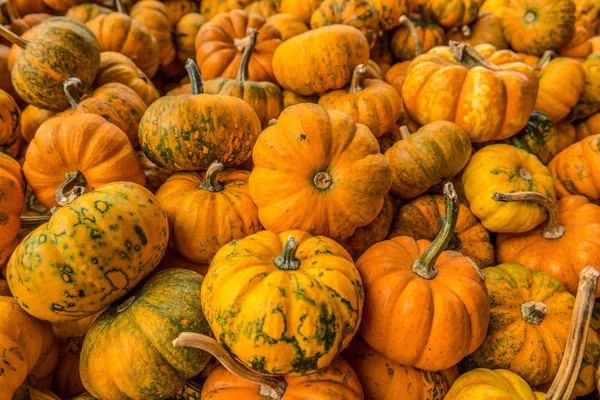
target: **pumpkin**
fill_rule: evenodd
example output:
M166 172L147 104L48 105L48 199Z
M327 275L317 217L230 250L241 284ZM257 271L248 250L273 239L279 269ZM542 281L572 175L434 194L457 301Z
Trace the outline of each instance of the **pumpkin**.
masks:
M546 53L538 65L537 75L539 82L539 89L535 105L535 109L546 113L551 119L555 123L565 118L571 110L578 102L584 90L586 77L583 68L580 63L570 58L564 57L555 58L550 61L551 53Z
M324 0L280 0L279 11L281 13L291 14L300 18L306 23L308 24L313 14L319 7Z
M425 240L432 241L438 233L445 214L445 208L443 196L424 195L401 207L394 216L393 223L387 238L391 239L396 237L407 236L417 240ZM456 226L446 249L460 253L474 261L480 269L494 265L495 259L494 250L488 233L474 216L465 204L459 204Z
M463 400L461 399L483 400L489 398L489 396L497 396L497 398L515 400L544 400L546 396L537 397L525 380L518 375L507 370L502 369L492 370L483 368L479 368L468 372L459 377L453 384L445 398L448 400Z
M83 337L74 337L67 340L59 346L60 357L56 368L53 375L53 392L57 394L62 399L69 399L82 394L86 391L81 381L79 370L79 366L81 347L83 341Z
M364 79L367 69L364 64L360 64L354 70L351 82L348 88L329 92L320 97L318 104L329 110L340 110L351 116L355 122L366 125L377 138L393 128L394 124L400 117L403 110L401 97L392 86L380 79Z
M411 64L411 61L405 61L400 63L395 64L386 72L385 77L385 81L393 87L402 96L402 88L407 75L408 70Z
M288 90L283 90L282 94L283 100L283 104L284 108L286 108L297 104L306 103L314 103L314 104L318 103L319 96L317 95L303 96Z
M162 168L150 161L143 151L137 151L136 153L144 172L146 179L146 188L150 190L154 194L159 188L173 173L173 172L167 169Z
M268 231L262 231L243 239L233 241L220 249L214 257L202 286L201 295L202 307L216 339L250 370L263 374L300 376L312 373L329 365L340 351L347 346L358 328L362 316L363 290L360 276L349 254L336 242L324 236L313 236L304 231L285 231L278 234ZM252 299L261 307L254 307L242 304L241 299ZM250 323L254 329L245 329Z
M18 16L22 16L30 14L41 13L51 13L52 11L49 6L45 4L45 1L41 0L11 0L7 2L7 8L12 9L12 12Z
M150 78L154 77L158 69L160 60L159 58L160 48L157 40L142 23L132 18L125 13L120 0L115 0L119 11L104 15L100 15L87 22L86 26L91 30L98 40L99 45L102 52L118 52L130 58L141 71ZM63 81L69 77L74 76L80 77L79 74L69 74Z
M97 16L110 14L113 11L109 8L105 7L92 3L84 3L82 4L76 5L68 9L64 17L75 19L85 24L86 23Z
M390 68L393 63L393 55L391 51L390 46L391 32L383 32L379 37L376 42L374 46L370 49L370 58L369 63L371 60L379 66L381 73L385 75L385 74Z
M8 65L8 57L10 52L10 48L0 43L0 89L10 94L13 98L19 105L24 107L26 105L23 101L18 95L15 91L12 85L11 78L10 69Z
M592 53L596 53L596 52L600 51L600 36L597 35L592 37L589 40L592 46Z
M19 135L18 133L19 129L20 111L18 106L12 97L6 92L0 89L0 153L5 153L12 157L16 158L18 156L19 144L18 146Z
M367 0L368 2L375 11L380 22L381 28L383 30L390 30L396 27L400 24L399 19L401 16L408 13L409 1L405 0Z
M12 22L9 26L12 32L18 35L22 35L28 30L38 25L42 22L53 16L45 13L41 13L39 14L30 14L25 16L21 18L12 18Z
M110 182L119 181L135 182L141 185L145 183L144 173L126 134L120 129L99 116L92 114L83 114L63 117L56 117L46 122L39 128L29 146L25 158L24 170L27 180L40 204L49 209L58 205L55 192L59 187L68 186L75 180L82 186L92 190Z
M358 29L363 33L371 48L375 44L380 28L378 16L376 11L370 4L368 0L324 0L319 7L313 14L310 20L311 29L314 29L330 25L342 24L352 26Z
M156 40L160 50L159 57L161 66L167 66L176 59L176 50L175 45L171 37L172 26L169 20L167 9L165 5L159 1L151 0L147 0L136 3L130 11L130 15L132 19L141 23L147 27L148 31Z
M589 40L590 36L588 29L592 29L591 28L589 23L582 23L576 22L572 32L570 34L565 42L557 49L557 53L565 57L577 58L582 60L592 52L593 48L591 41Z
M586 137L594 135L600 134L600 113L596 113L591 116L587 119L583 121L578 123L575 127L576 133L576 141L582 140Z
M451 42L450 52L455 60L450 60L443 55L425 54L414 59L410 66L402 88L402 96L406 110L411 118L422 125L441 120L453 121L463 128L473 142L505 139L519 132L526 124L534 105L538 89L537 79L534 75L532 68L523 63L494 64L472 47L463 43Z
M600 151L600 135L593 135L586 137L580 141L569 146L554 157L548 165L554 181L554 187L559 198L570 194L576 194L585 196L592 200L600 199L600 186L596 181L595 172L599 167L600 157L596 156Z
M294 229L302 229L316 235L323 235L336 240L344 240L351 236L356 229L372 222L382 209L385 195L389 190L391 181L388 163L380 153L378 143L366 126L355 123L349 115L337 110L326 110L318 105L306 103L293 106L284 110L276 123L263 131L256 142L253 152L254 168L249 178L250 194L257 207L261 223L268 230L278 232Z
M233 10L242 9L254 1L255 0L203 0L200 9L200 13L204 16L209 20L214 19L212 18L221 13L228 13Z
M475 20L478 14L479 9L483 2L483 0L455 0L451 1L443 0L424 1L428 10L437 21L445 28L451 28L469 24Z
M154 102L145 113L140 123L139 138L142 149L151 161L161 167L179 171L205 169L216 159L226 166L240 165L250 157L253 145L261 131L260 122L255 112L245 101L231 96L203 94L202 79L195 63L190 59L186 65L191 81L191 94L183 94L175 96L165 96Z
M396 400L400 398L408 400L443 400L451 385L458 376L458 369L454 367L436 372L427 371L408 366L403 366L387 358L367 345L363 340L358 337L352 341L350 345L342 354L352 367L356 373L365 393L365 399Z
M183 16L177 23L175 27L175 34L177 54L177 58L182 64L190 58L195 59L196 57L195 42L195 37L202 26L208 21L205 17L198 13L193 12Z
M539 225L546 217L545 209L538 204L528 202L520 203L503 203L493 199L493 194L497 192L506 193L522 191L530 191L537 192L553 200L555 193L550 172L535 156L522 149L506 144L494 144L483 148L474 154L461 175L465 195L470 205L471 211L481 222L486 229L493 232L501 232L517 233L529 231Z
M3 317L0 323L0 357L3 367L3 372L0 376L0 398L10 400L28 376L39 379L51 374L57 362L58 353L51 325L47 322L38 320L25 312L13 298L0 295L0 313Z
M257 0L259 1L254 1L244 8L244 9L248 14L255 13L259 14L264 17L267 18L273 15L277 14L278 8L277 2L273 0Z
M310 30L309 29L305 22L300 18L294 15L290 14L286 14L280 13L268 17L266 21L280 31L282 41L285 41L293 37L306 32Z
M457 221L458 205L457 195L451 183L444 184L445 216L440 232L432 242L405 237L397 237L374 245L359 258L357 265L364 283L365 301L363 320L359 330L361 336L374 349L393 361L405 366L412 366L430 371L438 371L452 367L463 358L477 349L485 337L489 319L489 301L483 277L474 262L459 253L444 250L451 238Z
M58 113L55 111L42 109L32 105L28 105L21 113L20 122L20 127L21 135L25 141L29 143L34 137L39 127L46 121Z
M15 61L11 71L11 80L14 88L21 98L30 104L43 108L61 111L69 105L62 91L62 82L72 76L76 76L81 79L83 92L90 88L98 68L100 50L97 41L89 30L81 22L63 17L52 17L31 29L26 36L27 41L17 36L8 38L24 50L15 53Z
M582 64L585 75L585 84L583 92L578 103L571 111L568 117L570 121L580 120L588 117L599 111L600 111L600 54L594 53L585 58Z
M53 322L71 321L89 316L99 311L126 294L157 265L165 250L168 240L168 228L166 214L154 196L142 186L129 182L116 182L96 189L77 198L56 211L47 223L37 228L20 243L10 259L7 270L7 280L16 300L32 315Z
M559 281L544 272L528 270L524 265L507 263L483 270L491 304L488 335L481 346L471 357L478 367L507 369L517 374L533 387L551 382L557 374L564 354L576 297L567 292ZM596 333L592 330L588 336L582 368L573 395L582 396L595 390L595 369L600 356L600 342ZM595 297L596 287L591 295ZM573 356L566 352L567 357Z
M464 42L472 46L488 43L499 49L506 49L509 47L505 37L502 22L502 18L494 13L489 12L487 13L480 13L475 21L470 25L463 25L462 28L455 28L447 34L449 39L460 42Z
M249 66L253 52L255 48L258 32L256 29L250 28L248 34L249 40L246 45L242 59L240 63L238 73L236 79L222 78L218 78L204 82L204 89L207 94L217 94L236 97L242 99L250 105L260 119L262 127L267 127L270 120L278 117L283 108L283 101L281 91L278 86L270 82L256 82L249 80Z
M405 198L414 198L446 179L452 177L465 167L471 155L471 144L467 135L459 126L451 122L443 121L438 121L421 127L415 134L410 134L407 129L402 128L404 140L398 141L385 153L385 157L390 166L392 178L392 186L391 191L396 197Z
M0 269L5 266L12 252L18 244L18 234L21 227L21 223L19 215L25 204L25 195L26 185L23 172L19 163L4 153L0 152L0 192L2 195L0 197Z
M345 25L335 25L315 29L296 36L282 43L275 52L273 58L273 69L276 79L283 88L305 96L325 92L332 89L339 89L343 87L350 81L355 66L368 63L369 57L369 45L364 35L356 28ZM352 48L353 52L348 52L347 48Z
M580 139L578 137L578 133L574 125L564 120L556 124L558 135L555 145L557 149L563 150Z
M76 89L81 83L78 78L69 78L64 84L65 93L71 105L71 109L57 115L60 116L67 116L81 114L94 114L99 115L122 130L127 136L132 146L137 148L138 144L138 125L147 107L145 103L134 90L120 83L109 83L100 87L95 89L93 93L82 100L79 95Z
M163 2L166 7L170 23L174 26L186 15L190 13L199 13L199 5L197 1L191 0L165 0Z
M99 69L94 83L95 87L99 87L109 83L121 83L133 89L148 106L160 97L160 95L152 82L135 64L131 59L121 53L109 51L101 53Z
M575 6L573 0L556 0L551 2L536 0L509 0L503 12L503 27L506 38L512 48L517 51L535 55L542 55L546 50L559 48L568 38L575 24Z
M446 37L443 28L436 24L430 21L428 17L423 13L419 22L415 23L405 16L400 18L401 26L395 29L390 43L390 47L396 59L402 61L410 60L436 46L443 45L446 41Z
M219 77L235 78L241 63L243 52L250 40L247 33L248 28L253 28L259 31L255 48L250 58L248 69L248 76L250 80L276 82L271 61L274 53L281 42L281 35L277 29L258 14L248 14L242 10L234 10L227 13L221 13L200 28L195 40L196 54L196 60L204 78L207 80Z

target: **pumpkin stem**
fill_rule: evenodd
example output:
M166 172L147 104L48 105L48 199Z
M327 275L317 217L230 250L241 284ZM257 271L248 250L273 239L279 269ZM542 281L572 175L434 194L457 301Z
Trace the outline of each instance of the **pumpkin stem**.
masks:
M495 192L491 198L496 201L505 202L531 201L545 208L548 214L548 222L542 231L542 236L547 239L552 240L561 238L565 234L565 229L560 222L559 211L557 205L547 197L537 192L526 192L504 193Z
M457 222L458 208L458 196L451 182L447 182L443 187L445 206L445 216L440 231L419 259L415 261L412 267L412 272L424 279L431 280L437 276L437 270L435 267L436 260L447 247L452 237Z
M42 216L20 216L21 226L22 229L29 229L34 228L43 224L49 221L51 215L44 215Z
M269 119L268 126L272 126L276 124L277 123L277 119L275 118L270 120Z
M253 28L248 28L248 41L246 44L239 67L237 76L236 80L240 82L244 82L248 80L248 71L251 57L256 45L258 31Z
M315 174L313 178L313 183L318 189L325 190L329 188L332 184L333 180L330 174L324 171L320 171Z
M273 260L274 264L278 269L287 271L299 269L300 264L300 260L296 256L296 252L300 243L298 241L294 236L290 235L287 240L283 248L282 253Z
M408 30L410 35L413 40L415 48L415 56L418 56L422 54L422 49L421 42L418 35L415 25L406 15L402 15L399 19L400 24L404 25Z
M546 395L546 400L559 400L571 398L572 392L579 377L579 373L585 352L592 314L595 302L597 284L600 273L595 268L588 266L581 271L580 275L579 286L573 310L570 328L569 335L561 363L556 376L551 386Z
M400 128L400 132L402 140L407 140L410 136L411 135L409 130L407 126L401 126Z
M469 69L476 66L484 67L493 71L500 71L499 67L488 60L473 47L463 42L451 41L449 43L449 48L454 59L459 62L465 67Z
M533 325L540 325L544 318L549 312L549 308L545 304L541 302L529 301L521 305L521 313L522 319L529 323Z
M185 68L190 79L191 87L191 91L193 95L203 94L203 83L201 74L199 69L196 63L193 59L189 58L186 63Z
M115 5L118 13L121 13L126 14L126 11L123 5L121 0L115 0Z
M241 378L247 381L260 385L260 393L258 394L274 400L280 400L286 392L287 384L283 378L279 377L264 376L249 369L238 361L222 346L214 339L197 333L183 332L173 342L173 347L193 347L207 352L213 355L228 371Z
M367 70L366 66L364 64L360 64L354 68L353 74L350 87L348 91L350 93L355 93L363 90L364 88L362 85L362 80Z
M23 39L5 27L0 24L0 37L2 37L12 43L22 48L24 48L27 46L28 42L27 40Z
M539 70L545 67L552 59L555 55L555 51L553 50L546 50L540 59L538 63L534 69Z
M63 207L71 203L83 194L86 190L87 182L84 175L79 171L70 171L65 174L65 179L62 185L56 190L55 198L59 206Z
M461 32L464 38L470 39L472 37L472 33L471 28L467 25L463 25L461 28Z
M72 109L75 110L81 102L81 98L77 90L82 84L81 80L75 77L71 77L64 82L63 87L64 92L67 98Z
M117 307L117 312L119 313L123 312L129 308L133 303L136 299L136 297L137 296L133 295L126 300Z
M200 189L203 189L212 192L219 192L224 189L223 185L218 181L218 173L224 170L224 165L218 161L214 161L209 167L206 172L206 178L204 182L200 185Z

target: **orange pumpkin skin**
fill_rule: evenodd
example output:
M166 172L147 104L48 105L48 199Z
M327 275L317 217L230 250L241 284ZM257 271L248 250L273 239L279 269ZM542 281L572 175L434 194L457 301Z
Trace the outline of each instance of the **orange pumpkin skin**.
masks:
M19 139L19 127L20 111L18 105L8 93L0 89L0 153L4 153L16 158L18 155L18 145L15 145Z
M595 53L600 51L600 36L596 35L597 36L594 36L589 39L592 46L592 53Z
M253 159L255 167L250 176L250 194L258 209L260 220L265 229L277 232L293 229L302 229L316 235L322 235L337 240L344 240L351 236L357 228L367 225L375 219L383 206L384 198L391 185L389 166L380 152L378 143L366 126L354 122L350 116L338 110L326 110L318 105L307 103L289 107L283 111L276 124L265 129L258 139L253 151ZM351 210L344 204L354 204Z
M196 59L195 38L202 25L209 21L199 13L193 12L183 16L177 23L175 28L176 32L175 33L177 54L177 58L181 63L185 63L188 58Z
M405 61L400 63L395 64L386 72L385 77L385 81L393 87L402 96L402 88L412 61Z
M0 234L0 268L5 266L12 252L18 244L18 235L21 225L19 215L25 204L25 195L26 185L22 169L19 163L4 153L0 152L0 194Z
M153 193L157 193L156 192L160 187L169 177L173 175L173 171L159 167L151 161L150 161L146 155L143 151L137 151L136 153L143 169L146 177L146 188L150 190Z
M445 28L451 28L469 24L476 19L480 8L484 0L461 0L455 1L435 0L431 0L426 2L428 10L431 12L433 17Z
M109 14L113 11L111 9L92 3L84 3L79 5L72 7L66 12L65 17L75 19L85 24L92 19L99 15L104 15Z
M18 95L14 89L11 80L11 76L10 69L8 64L8 60L9 54L11 49L7 45L0 44L0 90L3 90L9 94L21 107L25 107L27 105Z
M554 59L537 71L537 75L539 82L539 89L535 105L535 109L546 113L555 123L566 117L579 100L585 86L585 75L584 70L580 63L570 58L564 57L560 57Z
M21 121L20 125L21 135L25 141L29 143L33 139L38 128L46 121L58 113L55 111L42 109L32 105L28 105L21 113Z
M593 135L585 138L581 141L573 144L562 151L553 158L548 165L550 171L554 182L555 191L558 198L572 194L587 196L591 200L596 200L600 199L600 183L595 176L600 167L600 135Z
M380 22L381 28L384 31L388 31L400 25L399 18L403 15L407 14L410 2L407 0L368 0L369 4L373 7L376 12Z
M315 104L318 103L319 95L303 96L288 90L284 90L282 94L283 98L283 107L286 108L297 104L306 103L311 103Z
M359 381L355 373L346 361L338 357L334 359L330 365L314 373L302 376L285 376L287 387L281 400L331 400L335 399L352 400L363 400L363 392ZM223 366L219 365L210 374L203 385L201 400L229 400L233 398L248 400L262 400L266 398L259 394L259 386L255 384L240 378L226 370Z
M596 113L591 116L587 119L579 123L575 126L576 134L576 141L580 141L589 136L596 135L600 134L600 113Z
M53 15L45 13L37 13L35 14L30 14L18 19L13 19L11 24L9 26L12 31L18 35L22 35L28 30L38 25Z
M147 0L136 3L130 11L130 15L132 19L140 22L147 28L149 32L157 41L160 50L159 53L160 65L164 66L168 65L175 60L176 54L175 45L171 37L172 24L169 20L166 6L159 1L153 0Z
M124 132L101 117L93 114L83 114L64 117L56 117L46 122L39 128L26 153L24 168L25 175L40 204L49 209L56 206L55 192L63 183L68 172L78 170L86 177L88 191L108 183L118 181L127 181L144 185L145 181L144 173L132 147Z
M593 53L586 57L582 64L585 74L585 85L583 93L579 100L578 104L574 106L567 118L571 121L581 120L588 117L599 111L600 111L600 54Z
M433 22L423 19L421 21L414 23L415 28L421 47L421 51L424 53L437 46L443 45L447 43L446 35L442 27ZM415 44L408 28L404 25L396 28L390 42L390 47L396 59L400 61L412 60L417 56L415 48Z
M277 10L278 6L273 0L257 0L259 1L254 1L244 8L244 9L248 14L255 13L259 14L264 17L267 18L273 15L277 14Z
M592 52L593 47L591 42L589 39L590 36L588 31L589 27L589 24L582 24L576 23L574 29L563 44L557 49L557 53L561 55L561 56L574 58L582 60Z
M202 275L202 276L206 276L209 268L209 264L201 264L192 262L183 257L183 256L174 250L167 246L164 256L154 270L149 274L152 276L163 270L171 268L177 268L190 270L198 273Z
M387 358L367 345L360 337L356 337L341 355L350 364L356 373L362 385L365 395L365 399L390 400L404 399L409 400L443 400L450 387L459 374L458 370L455 366L438 372L432 372L401 365Z
M273 26L280 31L282 41L285 41L293 37L306 32L309 31L309 27L306 24L301 18L291 14L286 14L280 13L271 16L267 18L267 22Z
M369 45L363 34L356 28L344 25L333 25L312 30L289 39L277 48L273 57L273 70L278 82L283 88L305 96L325 92L332 89L340 89L350 82L354 68L360 64L367 64L369 59ZM355 51L347 52L347 48L351 48Z
M191 0L168 0L164 3L167 9L167 15L172 25L174 26L186 15L192 13L199 13L199 5L197 1Z
M506 49L509 47L505 37L502 22L502 18L493 13L488 12L486 13L480 13L475 21L471 24L466 32L458 27L448 33L448 39L466 43L473 46L488 43L499 49Z
M220 77L235 79L241 62L243 50L247 41L247 28L253 28L258 30L257 44L250 59L248 78L253 81L267 81L276 83L272 63L273 54L281 42L281 34L273 25L266 23L266 19L258 14L248 14L242 10L234 10L227 13L221 13L201 27L196 37L196 60L204 79L208 80Z
M243 9L255 0L203 0L200 9L200 13L208 19L210 20L220 13L227 13L233 10Z
M309 23L312 15L314 11L318 9L323 0L281 0L279 7L279 12L284 13L291 14L296 16L302 19L305 23Z

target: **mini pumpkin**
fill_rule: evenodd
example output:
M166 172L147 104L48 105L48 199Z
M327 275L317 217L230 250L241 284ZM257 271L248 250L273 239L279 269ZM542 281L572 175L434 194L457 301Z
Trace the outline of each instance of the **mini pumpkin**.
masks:
M173 27L169 19L167 9L165 5L159 1L153 0L145 0L135 4L130 11L130 15L132 19L141 23L147 28L149 33L156 39L159 47L159 53L160 65L164 66L168 65L174 61L176 57L176 48L171 36L171 31Z
M310 19L313 14L319 7L324 0L280 0L279 12L294 15L302 19L306 24L310 23Z
M207 18L196 12L192 12L183 16L177 23L175 27L175 33L177 56L178 62L185 63L189 58L196 59L195 39L198 32L203 25L208 22Z
M460 42L464 42L472 46L488 43L499 49L507 49L509 46L506 40L502 24L502 18L495 13L487 12L480 12L476 20L470 25L464 25L460 28L453 28L448 34L448 39Z
M319 7L312 15L310 22L311 28L314 29L330 25L342 24L352 26L358 29L363 33L371 48L375 44L380 28L378 16L377 12L371 6L368 0L324 0Z
M400 61L410 60L435 47L446 43L446 36L444 30L434 22L432 22L425 12L422 12L420 20L415 22L403 15L400 20L401 25L395 29L390 41L390 48L396 59Z
M279 13L271 16L267 18L267 22L273 26L280 31L282 41L285 41L293 37L306 32L309 31L309 27L306 24L300 17L290 14Z
M4 270L4 267L13 251L18 243L18 236L21 226L21 222L19 216L25 204L25 195L26 185L22 169L19 163L4 153L0 152L0 193L3 193L0 197L0 269Z
M19 151L19 131L20 111L18 106L10 94L0 89L0 153L4 153L14 158L18 157Z
M200 13L210 20L214 17L220 13L227 13L233 10L239 9L243 9L255 0L204 0L201 5L200 9Z
M478 14L478 12L484 0L458 0L454 1L436 0L432 0L423 2L436 20L445 28L451 28L469 24L475 20Z

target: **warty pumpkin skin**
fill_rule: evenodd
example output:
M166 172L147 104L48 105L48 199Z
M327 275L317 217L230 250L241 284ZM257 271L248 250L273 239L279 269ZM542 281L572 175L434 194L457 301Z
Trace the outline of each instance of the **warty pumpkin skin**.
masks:
M396 197L405 198L414 198L446 179L452 177L465 167L471 155L471 144L467 135L459 126L451 122L443 121L438 121L423 126L415 134L409 134L406 129L403 135L405 139L397 142L385 153L385 157L390 167L392 179L392 186L391 191Z
M90 30L78 21L62 17L51 17L28 31L26 37L28 41L23 50L17 55L11 71L11 80L15 90L23 100L41 108L60 111L69 106L62 90L62 83L71 76L77 76L82 82L82 91L85 92L91 88L99 64L100 50L98 42Z
M200 13L204 16L209 20L210 20L214 17L220 13L227 13L233 10L239 9L243 9L255 0L203 0L200 9Z
M147 28L149 32L156 40L160 49L159 56L161 66L167 66L176 59L176 48L171 36L171 31L173 27L170 22L168 16L167 8L162 2L153 0L144 0L136 3L131 9L129 13L132 19L140 22Z
M496 192L506 193L524 191L535 191L554 201L555 195L554 187L550 171L535 156L519 148L505 144L495 144L483 148L475 153L463 171L462 178L465 195L469 202L471 211L481 222L486 229L493 232L501 232L517 233L529 231L539 225L546 217L545 209L540 205L528 202L524 203L501 203L492 199L492 195Z
M481 11L476 20L470 25L465 25L461 28L453 28L448 34L448 39L460 42L464 42L472 46L488 43L499 49L507 49L509 46L505 38L502 23L502 18L494 13L488 12L483 13Z
M425 2L427 9L431 12L433 17L445 28L451 28L469 24L476 19L480 7L484 0L458 0L454 1L438 0L432 0Z
M515 51L536 55L542 55L546 50L558 48L566 41L574 26L575 20L575 3L571 0L555 0L550 2L535 0L509 0L503 14L503 25L506 39Z
M458 210L458 199L451 183L447 183L444 187L446 209L444 222L440 231L433 242L422 240L416 241L408 236L398 237L376 244L364 253L356 263L364 283L365 303L362 323L359 330L361 336L371 347L397 363L431 371L438 371L452 367L463 358L477 349L485 337L489 319L489 302L483 276L473 261L457 252L443 250L449 242L456 222Z
M8 93L0 89L0 153L5 153L12 157L18 157L18 144L15 145L19 139L19 129L20 111L18 105Z
M0 152L0 254L0 268L5 266L12 252L18 244L18 234L21 227L21 222L19 216L25 204L25 196L26 184L22 169L19 163L4 153Z
M111 13L112 11L110 8L104 7L94 3L84 3L72 7L66 12L65 17L75 19L85 24L92 19L99 15L106 15Z
M32 315L53 322L60 322L80 319L100 311L127 293L157 265L164 252L168 242L168 229L167 216L156 198L146 189L132 182L117 182L103 186L83 195L54 213L49 222L37 228L22 241L13 254L7 267L7 280L16 300Z
M258 14L248 14L242 10L234 10L227 13L221 13L201 27L196 37L196 60L205 80L221 77L235 79L240 66L243 52L249 40L247 31L249 27L258 30L257 42L248 67L248 78L253 81L267 81L276 83L272 63L273 54L281 43L281 34L274 26L266 22L264 18Z
M276 79L283 88L305 96L325 92L332 89L339 89L343 87L350 81L354 68L360 64L367 64L369 59L369 45L363 34L356 28L345 25L334 25L315 29L291 38L280 45L275 52L273 58L273 69ZM349 47L354 51L348 52Z
M507 370L499 369L493 370L482 368L478 368L464 374L457 379L446 396L444 400L481 400L489 398L492 395L502 399L511 400L544 400L545 396L537 397L528 384L518 375Z
M49 209L58 205L54 194L65 180L74 178L76 172L82 174L85 181L83 184L88 190L92 190L110 182L127 181L143 185L145 181L144 173L126 134L117 127L98 115L90 114L83 114L64 117L56 117L44 123L37 131L27 150L24 167L25 175L40 204Z
M268 230L279 232L292 229L302 229L316 235L323 235L336 240L344 240L351 236L356 229L371 223L382 209L385 194L389 191L391 182L389 166L379 151L379 146L375 138L366 126L354 122L350 116L338 110L326 110L318 105L307 103L289 107L283 111L276 124L265 129L256 142L253 152L254 168L249 178L250 195L257 206L261 223Z
M305 23L309 24L314 11L318 9L323 0L280 0L279 11L281 13L285 13L294 15L302 19Z
M139 139L142 148L150 160L161 167L179 171L205 169L216 159L228 167L241 164L251 156L252 148L261 130L260 121L254 111L245 101L232 96L204 94L198 68L191 59L186 66L192 80L191 89L192 94L162 97L150 106L140 122Z
M42 378L51 373L55 366L58 359L58 353L51 324L37 319L26 313L12 297L0 296L0 313L3 317L0 321L0 360L3 366L0 378L0 400L10 400L28 376L36 378Z
M211 165L206 173L199 174L192 172L175 174L162 185L156 195L166 211L169 221L171 246L189 260L198 263L209 263L220 248L234 239L241 239L260 230L261 226L258 217L258 211L250 196L248 185L249 172L232 169L224 169L223 165L216 162Z
M340 24L352 26L360 30L366 38L370 47L373 47L377 39L380 28L377 12L370 5L368 0L324 0L313 14L310 20L311 29L319 28L324 26Z
M584 70L585 76L585 84L583 92L578 102L573 108L567 119L571 121L577 121L588 117L599 111L600 111L600 54L594 53L587 57L581 64Z
M178 62L185 63L189 58L196 59L195 38L202 25L204 25L209 20L197 12L193 12L185 15L178 21L175 27L175 33L177 56Z
M329 365L339 352L346 347L356 332L361 319L364 298L361 278L349 254L336 242L324 236L313 236L304 231L284 231L278 235L269 231L262 231L243 239L234 241L221 248L214 258L202 286L201 297L203 309L216 339L247 367L262 374L299 376L309 374ZM255 328L245 329L249 323ZM251 304L262 304L258 308Z
M152 277L126 297L112 305L92 326L85 337L81 354L80 369L82 381L86 389L96 398L117 400L149 398L167 398L179 391L186 380L200 373L210 360L210 354L195 349L175 348L170 342L185 330L208 335L210 328L202 312L199 294L203 280L202 276L192 271L177 269L168 269Z
M267 18L267 22L273 26L280 31L282 41L285 41L293 37L306 32L309 31L309 27L307 25L300 17L290 14L278 13Z
M400 61L412 60L417 56L437 46L445 44L447 42L445 33L442 27L431 21L427 15L423 12L419 21L414 22L404 16L402 19L402 25L396 28L390 41L390 48L397 60Z
M377 137L392 129L395 122L399 119L403 109L401 97L392 86L380 79L364 79L367 70L364 64L360 64L354 70L351 83L348 88L328 92L319 98L318 104L329 110L340 110L351 116L356 123L366 125L373 134Z
M454 366L448 369L437 372L424 371L413 367L403 366L387 358L367 345L360 337L356 337L347 349L342 352L342 356L352 366L362 385L366 399L389 400L443 400L450 387L459 374L458 369Z

